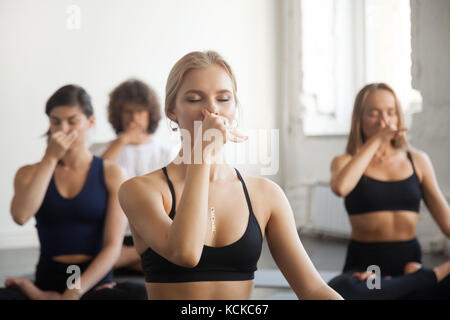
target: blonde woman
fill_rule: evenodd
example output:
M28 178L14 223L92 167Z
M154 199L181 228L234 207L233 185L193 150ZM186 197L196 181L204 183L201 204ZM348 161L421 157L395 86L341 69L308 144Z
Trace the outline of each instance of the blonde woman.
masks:
M161 170L129 180L122 185L119 191L119 200L129 220L136 247L141 256L149 299L249 299L252 292L254 273L261 252L262 240L266 237L273 257L298 297L305 299L342 299L337 293L326 285L314 267L304 249L298 236L291 208L281 188L269 180L246 176L223 162L223 146L227 141L242 142L247 138L226 126L226 122L233 122L237 108L236 81L229 64L215 51L189 53L179 60L170 72L166 87L165 111L167 116L193 139L183 138L184 145L179 155L189 160L178 164L172 162ZM203 132L220 133L219 138L208 140L201 135L194 136L194 121L201 121ZM200 161L194 161L198 151L203 152Z
M450 261L432 269L425 269L421 263L421 249L416 236L416 229L419 218L420 201L423 198L435 221L446 236L450 237L450 214L449 207L439 188L431 161L424 152L409 147L405 134L406 130L401 107L393 89L383 83L365 85L357 95L354 106L351 129L345 154L334 158L331 165L331 188L338 195L345 198L345 204L352 228L343 274L328 283L346 299L365 299L450 298ZM378 279L380 285L377 290L369 289L366 279L373 274L366 271L369 266L378 267L380 272ZM374 285L377 279L368 279Z

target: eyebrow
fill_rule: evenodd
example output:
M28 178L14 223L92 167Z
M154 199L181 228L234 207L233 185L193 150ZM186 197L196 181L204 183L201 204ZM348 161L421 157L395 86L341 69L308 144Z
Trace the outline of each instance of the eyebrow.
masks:
M374 110L381 110L381 109L374 106L371 106L367 107L368 112L369 111ZM390 110L396 110L396 106L389 106L385 109Z
M191 89L193 90L189 90L184 93L185 95L194 93L195 94L199 94L199 95L203 94L203 92L199 90L197 90ZM217 93L230 93L231 95L231 91L226 89L223 89L216 92Z
M77 114L75 115L73 115L68 118L68 120L71 120L77 117L79 115ZM50 116L50 119L59 120L61 119L55 116Z

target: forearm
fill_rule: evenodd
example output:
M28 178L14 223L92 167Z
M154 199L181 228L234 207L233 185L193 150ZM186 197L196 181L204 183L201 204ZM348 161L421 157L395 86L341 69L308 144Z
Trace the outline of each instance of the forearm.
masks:
M118 138L113 141L107 149L102 155L101 157L105 159L107 159L111 161L116 161L116 160L126 145L126 142L122 135L118 137Z
M208 202L209 178L210 167L206 164L201 164L197 165L187 165L185 184L176 215L169 231L168 239L172 247L179 249L183 256L185 254L188 256L193 255L199 257L201 253L205 239L206 233L207 212Z
M80 288L66 289L67 290L75 290L79 298L80 298L87 292L91 289L101 280L102 280L113 267L115 263L118 259L120 255L121 246L110 246L102 249L99 253L90 264L88 268L81 274L80 279Z
M427 184L423 184L422 187L423 195L423 199L428 209L434 220L446 237L450 239L450 209L447 201L441 191L437 187L435 192L430 192L429 188L427 188Z
M311 300L343 300L342 296L337 293L337 292L327 285L327 284L324 283L315 289L303 295L302 299Z
M358 152L354 156L349 162L340 172L336 177L331 183L331 186L335 192L342 196L347 195L356 185L363 174L367 168L373 157L375 153L378 149L381 143L380 140L375 137L366 142Z
M36 170L30 182L20 190L16 190L11 203L11 213L15 221L21 224L25 223L29 219L34 215L35 215L41 205L46 193L49 184L57 164L57 159L44 156L41 162L37 166Z

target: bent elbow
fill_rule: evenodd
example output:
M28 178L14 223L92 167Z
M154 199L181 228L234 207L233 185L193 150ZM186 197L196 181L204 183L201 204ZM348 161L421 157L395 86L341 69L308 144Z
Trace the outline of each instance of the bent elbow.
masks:
M197 266L200 260L201 256L202 255L195 252L190 252L185 250L181 252L178 252L174 258L174 262L179 265L186 268L193 268Z
M22 217L23 216L15 215L13 213L12 218L13 216L13 221L20 226L23 226L27 221L28 220Z
M331 189L335 195L337 195L339 197L343 197L347 196L348 192L344 187L340 186L331 185Z
M13 221L17 224L21 226L25 224L26 223L28 219L24 218L25 216L25 214L21 213L19 207L18 209L15 202L14 199L11 202L10 207L10 211Z

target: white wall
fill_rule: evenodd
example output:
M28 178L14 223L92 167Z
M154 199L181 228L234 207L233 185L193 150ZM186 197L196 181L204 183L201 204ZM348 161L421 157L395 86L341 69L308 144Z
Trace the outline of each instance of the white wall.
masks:
M448 202L450 198L450 128L449 124L450 114L450 0L411 0L412 47L412 69L413 87L421 92L423 99L423 111L414 115L408 134L409 140L413 146L426 152L432 160L440 187ZM344 153L348 136L309 137L304 135L301 121L283 118L282 132L284 146L282 160L282 181L295 214L297 226L308 230L314 218L311 211L311 202L314 186L319 182L328 183L330 176L330 164L334 156ZM425 252L446 250L450 255L450 241L446 241L444 237L422 201L417 236ZM294 66L292 75L288 70L283 91L289 93L288 84L299 89L301 82L297 56L291 57L287 51L285 59L289 66ZM297 101L297 96L289 97L283 106L287 115L291 101Z
M221 53L230 63L236 75L238 84L238 94L244 110L243 126L251 128L276 128L278 114L277 89L276 0L170 0L132 1L44 0L1 0L0 6L0 137L2 146L0 192L0 248L8 248L38 245L33 219L21 228L14 224L10 216L9 207L13 192L13 177L19 166L39 161L43 155L45 144L40 136L47 130L48 122L44 112L45 102L56 89L68 83L73 83L83 86L92 97L97 119L96 127L91 133L91 140L102 141L115 137L106 119L107 94L119 83L130 77L140 78L155 88L163 105L165 82L170 69L179 58L190 51L213 49ZM81 29L71 30L66 27L69 14L65 11L69 5L78 5L81 10ZM166 120L162 120L157 135L163 142L172 143L177 136L170 136ZM257 166L247 166L250 174L258 174ZM270 177L277 181L278 175Z
M423 112L414 115L411 131L411 141L414 146L426 152L430 157L433 164L438 182L448 202L450 198L450 128L449 124L450 114L450 0L435 0L431 1L419 0L411 0L412 22L412 33L413 87L421 91L423 99ZM438 250L445 250L450 256L450 240L446 240L427 210L423 205L419 225L419 235L423 242L428 242Z

